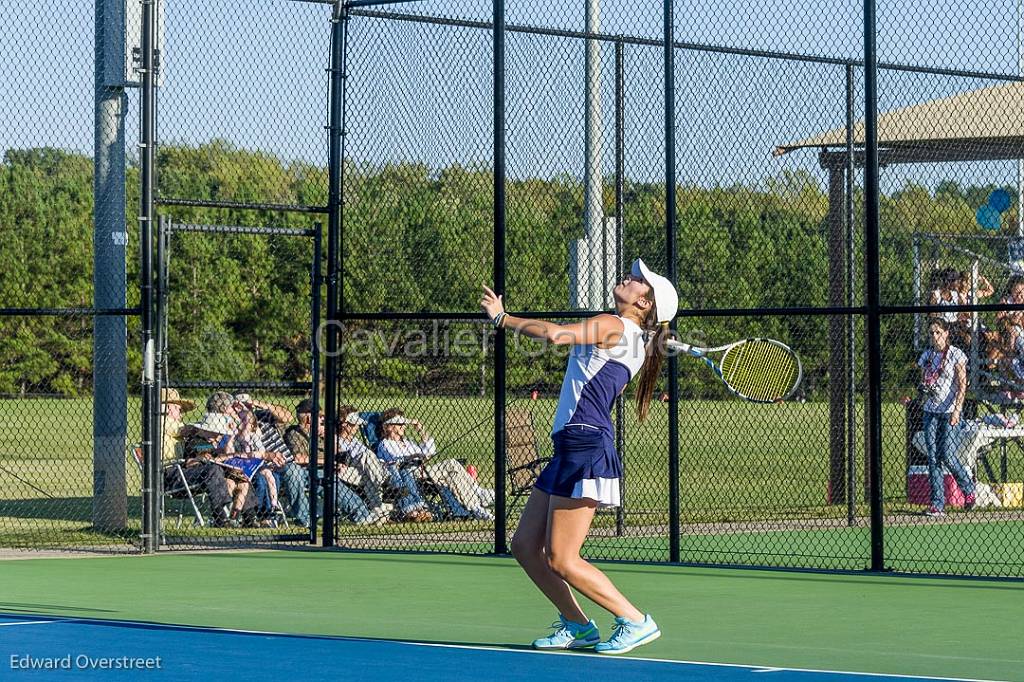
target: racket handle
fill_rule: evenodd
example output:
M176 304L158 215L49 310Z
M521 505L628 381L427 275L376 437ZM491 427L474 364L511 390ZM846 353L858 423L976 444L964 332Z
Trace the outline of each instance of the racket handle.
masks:
M666 343L668 348L680 351L685 352L695 357L702 357L703 353L695 348L691 345L672 339L668 339Z

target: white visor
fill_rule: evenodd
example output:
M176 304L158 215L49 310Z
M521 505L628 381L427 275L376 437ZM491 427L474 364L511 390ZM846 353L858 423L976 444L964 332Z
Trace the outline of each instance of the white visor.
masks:
M679 301L676 289L668 279L650 270L641 259L637 258L632 265L631 274L642 279L652 287L656 305L658 323L671 321L675 316L678 310Z

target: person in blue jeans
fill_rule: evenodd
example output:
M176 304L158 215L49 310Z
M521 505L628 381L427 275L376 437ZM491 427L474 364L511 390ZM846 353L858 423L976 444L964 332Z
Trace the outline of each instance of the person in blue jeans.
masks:
M308 471L310 438L312 423L312 400L304 399L296 406L296 416L298 424L293 425L285 432L284 439L294 459L280 470L281 486L286 493L290 502L289 511L299 524L308 527L311 522L309 501L307 491L309 483ZM358 525L379 524L387 521L387 514L382 508L369 509L357 493L341 481L335 481L335 501L338 514L351 520ZM321 414L317 437L322 438L324 434L324 422Z
M975 484L956 455L960 420L967 387L966 356L959 348L950 344L950 330L948 321L938 317L930 319L928 328L931 347L923 352L918 361L922 374L920 390L926 400L923 406L923 424L929 470L930 489L930 505L924 514L931 517L945 517L944 468L949 470L965 495L965 508L970 509L975 505Z

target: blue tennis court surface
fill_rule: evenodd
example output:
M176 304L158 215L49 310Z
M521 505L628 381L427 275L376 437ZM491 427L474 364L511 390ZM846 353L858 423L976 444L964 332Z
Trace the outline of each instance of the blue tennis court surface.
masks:
M38 616L0 615L0 678L7 679L78 679L243 680L303 678L372 681L528 680L532 682L557 679L701 680L720 682L828 682L839 680L951 679L892 676L654 660L576 653L542 653L524 649L433 643L280 634L128 622Z

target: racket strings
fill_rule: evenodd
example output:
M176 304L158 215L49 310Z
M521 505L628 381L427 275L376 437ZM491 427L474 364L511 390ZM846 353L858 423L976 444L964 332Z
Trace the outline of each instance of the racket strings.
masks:
M780 345L763 340L754 340L741 343L729 349L723 357L721 367L723 379L734 391L751 400L762 402L770 402L785 398L793 389L799 376L798 362L791 351Z

